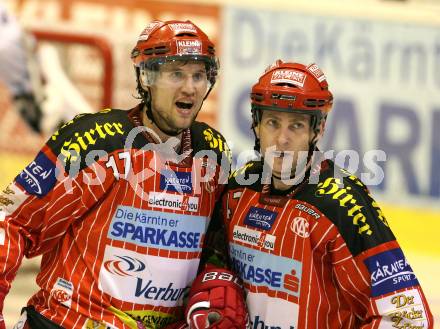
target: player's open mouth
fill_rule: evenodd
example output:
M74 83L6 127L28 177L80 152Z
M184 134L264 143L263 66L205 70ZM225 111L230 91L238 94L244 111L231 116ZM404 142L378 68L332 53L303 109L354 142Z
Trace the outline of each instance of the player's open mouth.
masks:
M178 101L175 103L178 109L183 110L189 110L193 107L193 103L192 102L188 102Z

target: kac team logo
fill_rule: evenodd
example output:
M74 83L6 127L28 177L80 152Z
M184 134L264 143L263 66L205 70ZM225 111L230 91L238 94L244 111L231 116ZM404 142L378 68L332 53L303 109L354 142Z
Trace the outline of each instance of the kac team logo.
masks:
M303 238L307 238L310 236L309 229L309 224L307 220L305 218L301 217L295 217L291 223L290 229L297 235Z
M71 296L65 291L60 289L55 289L51 291L51 295L56 301L60 303L64 303L70 300Z
M255 207L251 207L245 218L244 223L245 224L254 227L266 230L270 230L277 216L277 213L272 211L267 210L262 208Z
M73 283L62 278L58 277L54 285L51 290L50 294L53 299L67 307L70 307L71 305L74 288Z
M141 272L145 270L146 266L143 262L138 259L127 256L121 256L115 255L119 260L109 260L104 262L104 268L109 272L116 275L123 276L132 276L136 273Z

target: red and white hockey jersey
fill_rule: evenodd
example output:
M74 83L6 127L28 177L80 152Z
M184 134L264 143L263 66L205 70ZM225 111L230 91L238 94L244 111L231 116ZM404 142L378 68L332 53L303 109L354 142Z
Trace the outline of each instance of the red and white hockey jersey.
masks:
M232 267L240 274L247 292L247 302L253 329L274 328L292 329L331 328L433 328L433 319L419 283L393 235L383 214L363 183L354 176L334 166L331 161L324 161L316 184L305 182L290 193L289 197L270 193L270 185L261 185L262 167L261 162L251 162L231 176L224 202L225 222L227 229Z
M203 242L214 207L224 186L218 183L223 173L220 165L223 161L226 178L229 170L228 148L222 136L205 124L196 122L182 134L182 160L178 163L169 162L170 156L179 157L170 144L154 144L140 126L139 106L130 111L110 110L78 116L55 133L36 157L1 194L0 213L0 309L23 257L43 255L41 267L37 280L40 290L27 302L44 316L65 328L138 328L137 320L149 328L160 328L182 315L182 299L198 270Z

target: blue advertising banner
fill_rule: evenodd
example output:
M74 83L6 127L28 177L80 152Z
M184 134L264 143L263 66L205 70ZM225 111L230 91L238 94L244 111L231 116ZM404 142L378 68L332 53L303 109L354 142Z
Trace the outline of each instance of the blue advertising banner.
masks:
M253 147L253 134L250 129L251 119L249 93L252 86L267 66L279 58L285 61L295 61L307 64L315 62L324 72L335 99L333 109L329 116L321 146L328 156L358 176L372 188L381 199L394 203L420 202L421 204L440 205L440 57L440 30L435 26L360 18L323 16L285 11L274 11L226 7L224 11L224 30L222 44L222 88L220 128L227 138L238 163L242 163Z

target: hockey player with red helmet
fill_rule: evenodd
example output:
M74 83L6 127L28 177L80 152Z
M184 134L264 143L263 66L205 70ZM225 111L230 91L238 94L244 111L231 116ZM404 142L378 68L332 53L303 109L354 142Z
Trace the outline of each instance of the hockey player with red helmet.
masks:
M433 328L433 319L423 292L413 271L408 263L383 214L366 187L359 179L323 157L316 146L324 131L326 119L332 107L333 98L324 74L316 64L306 65L278 60L264 72L252 89L251 100L253 127L256 139L256 149L261 152L261 160L249 162L231 175L225 197L223 210L229 243L229 252L233 269L243 279L252 328L285 328L289 329L334 328Z
M218 63L213 44L202 30L190 21L154 21L143 30L131 54L135 68L140 104L129 110L106 109L98 113L79 115L61 127L47 142L35 158L0 195L0 329L6 326L1 316L4 300L23 257L43 256L37 280L40 289L29 301L16 328L160 328L185 317L183 301L200 268L199 280L194 283L186 318L189 322L217 328L245 328L246 310L238 279L223 268L201 267L210 255L201 256L212 214L223 190L221 179L229 174L230 152L222 135L206 124L194 121L217 78Z

